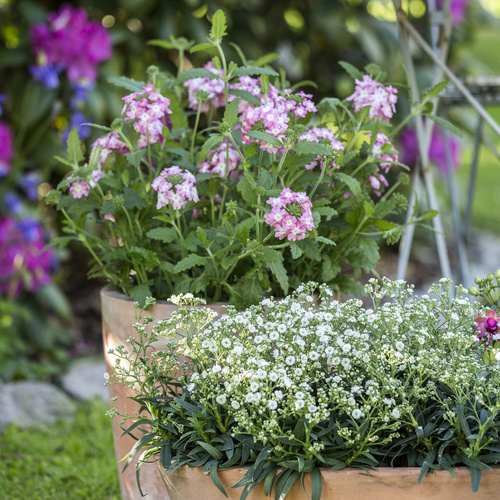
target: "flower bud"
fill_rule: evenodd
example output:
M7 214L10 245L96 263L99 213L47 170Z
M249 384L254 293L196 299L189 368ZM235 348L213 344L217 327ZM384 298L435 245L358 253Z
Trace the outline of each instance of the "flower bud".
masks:
M493 281L493 276L490 272L490 274L488 274L487 279L490 283L491 282Z
M476 296L476 297L480 295L480 292L478 288L476 287L471 287L468 289L468 293L472 296Z
M498 280L500 280L500 269L497 269L496 273L495 271L495 278Z

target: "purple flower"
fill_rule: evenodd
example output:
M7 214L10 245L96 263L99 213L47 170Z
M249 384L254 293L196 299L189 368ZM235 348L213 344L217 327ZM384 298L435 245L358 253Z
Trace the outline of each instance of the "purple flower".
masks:
M22 212L22 204L20 198L13 192L7 192L4 197L5 205L7 212L16 215Z
M59 87L60 83L58 75L62 69L62 65L53 66L50 64L46 64L42 65L38 65L32 66L28 69L32 75L35 82L42 83L46 89L54 89Z
M30 33L35 54L46 58L48 64L54 66L60 65L65 68L69 81L75 83L85 80L93 82L97 77L97 65L111 56L111 40L106 30L98 21L88 21L86 11L82 8L73 7L68 4L64 4L57 13L51 13L48 17L49 25L43 24L37 24L33 26Z
M6 176L10 171L11 167L10 162L13 157L14 153L12 143L12 135L8 125L0 121L0 177Z
M25 174L22 179L20 183L21 186L24 190L28 199L31 201L36 201L38 198L38 186L41 181L41 175L37 172L30 172Z
M451 0L450 7L450 11L452 19L452 24L454 27L461 23L465 19L468 2L470 0ZM443 0L437 0L436 3L437 8L441 9L443 4Z
M446 152L445 145L445 138L440 128L434 127L429 148L429 159L437 165L440 173L444 176L447 172ZM411 167L415 167L419 155L417 137L414 129L407 129L400 135L401 162ZM451 165L454 169L458 168L460 161L460 142L455 136L449 135L449 142L451 157Z
M23 290L34 292L41 286L50 282L51 278L50 272L54 263L54 255L51 249L41 253L45 245L45 236L40 224L35 219L25 219L21 222L9 217L0 219L0 294L8 295L16 299Z
M479 332L477 336L480 340L484 338L489 346L492 340L498 340L500 337L499 333L499 329L500 317L498 317L494 311L490 309L487 312L485 317L476 317L475 320L477 322L478 326L476 330Z
M3 111L3 103L4 103L6 99L6 95L4 94L0 94L0 116L2 115Z

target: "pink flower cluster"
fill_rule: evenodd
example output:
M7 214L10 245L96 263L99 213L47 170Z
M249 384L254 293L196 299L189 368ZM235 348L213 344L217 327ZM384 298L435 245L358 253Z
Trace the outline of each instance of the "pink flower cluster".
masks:
M125 121L129 121L133 122L133 127L141 136L137 143L137 147L144 148L149 144L154 144L158 142L162 136L163 127L167 125L167 115L173 113L169 108L170 100L157 92L151 83L143 87L142 92L136 92L126 96L123 99L125 105L122 110L122 115L125 115Z
M0 178L8 175L11 169L10 161L13 159L14 152L12 144L12 134L7 124L0 121Z
M262 130L283 142L286 140L285 133L288 128L288 124L290 121L290 115L300 118L304 117L310 112L315 112L316 108L309 94L300 93L293 95L289 89L286 96L278 96L264 104L255 108L246 108L242 117L242 141L247 144L255 141L255 139L245 134L253 130ZM260 148L271 153L276 153L280 148L267 143L261 140L257 140L259 144Z
M477 336L479 340L485 339L488 346L492 341L500 340L500 317L498 317L494 311L490 309L487 312L485 317L476 317L475 320L477 322L478 326L476 330L479 332Z
M311 210L312 204L305 192L293 192L288 188L284 188L278 198L271 198L266 202L272 206L271 212L265 215L265 222L275 228L275 236L281 240L286 238L290 241L301 240L305 238L307 231L312 231L315 227Z
M222 177L225 177L226 169L226 161L228 165L227 172L231 178L231 173L237 170L238 166L241 162L239 155L230 143L227 148L225 141L223 142L215 149L213 149L208 153L207 158L204 162L200 163L199 168L200 173L205 173L216 174Z
M46 243L41 225L33 219L16 220L11 218L2 218L0 222L0 294L10 294L16 299L23 289L33 292L43 285L48 284L51 280L50 272L52 267L54 256L52 248L40 253Z
M320 142L320 139L324 139L328 141L334 151L344 150L345 148L343 144L337 139L336 139L332 130L326 127L313 127L305 132L300 138L301 141ZM308 170L313 170L318 164L322 169L323 165L323 159L318 156L317 159L310 164L304 167ZM335 168L336 165L334 160L330 165L331 168Z
M383 132L378 132L374 145L371 152L373 157L380 161L380 166L387 174L393 163L398 161L398 152L393 148L391 143L387 136ZM389 184L384 175L378 170L375 174L369 177L370 183L376 194L380 197L382 185L388 187ZM388 143L391 147L390 151L384 152L382 148Z
M355 92L346 99L353 102L354 111L358 113L364 108L368 106L370 107L368 115L370 119L379 119L387 121L392 117L395 112L395 105L397 102L397 90L391 86L385 86L374 80L369 75L364 75L362 81L355 79Z
M184 208L188 201L199 202L199 196L195 185L196 181L195 177L187 170L183 170L177 166L172 166L163 170L158 177L154 179L151 185L158 194L157 210L170 204L174 210L180 210Z
M85 80L93 82L97 77L97 64L111 57L111 39L105 28L97 21L88 21L86 9L74 7L68 4L64 4L57 13L52 13L48 15L49 24L37 24L32 27L31 34L34 52L41 60L45 60L48 65L64 67L70 82L75 83Z
M237 89L245 91L260 99L262 105L269 101L275 101L279 95L279 90L273 85L269 83L269 90L267 95L262 94L261 79L256 79L248 76L240 77L239 82L230 85L230 89ZM244 113L247 108L251 108L255 106L242 99L239 106L239 112ZM230 94L228 98L229 103L237 97Z
M198 110L199 102L196 96L197 92L202 91L206 93L209 99L201 104L201 112L207 112L210 104L216 108L221 107L225 105L224 88L224 82L220 79L211 79L208 77L201 77L199 78L193 78L185 82L184 86L188 91L188 95L189 107L194 110ZM212 61L210 61L204 65L204 68L219 76L223 77L223 73L214 68Z

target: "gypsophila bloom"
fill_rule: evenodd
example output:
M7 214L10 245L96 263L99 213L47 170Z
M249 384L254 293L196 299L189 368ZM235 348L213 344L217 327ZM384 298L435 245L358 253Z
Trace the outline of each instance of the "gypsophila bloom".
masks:
M151 185L154 190L158 193L157 209L170 205L175 210L180 210L185 207L188 201L198 201L199 199L197 190L195 186L196 180L192 174L186 170L184 171L177 166L173 166L164 169L159 176L155 178Z
M368 115L372 119L379 119L387 121L391 118L395 112L395 105L397 102L397 90L391 86L385 86L374 80L369 75L364 75L362 81L355 79L355 92L346 99L353 102L353 108L356 113L360 113L362 109L369 106L370 108Z
M271 198L266 202L273 207L271 211L265 215L265 222L275 228L275 236L280 240L286 238L290 241L300 240L305 238L307 232L315 228L311 210L312 205L306 193L298 192L293 192L288 188L284 188L278 198Z

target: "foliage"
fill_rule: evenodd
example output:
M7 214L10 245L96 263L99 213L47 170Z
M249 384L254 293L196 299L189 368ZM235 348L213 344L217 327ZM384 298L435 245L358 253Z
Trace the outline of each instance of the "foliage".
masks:
M316 107L309 94L292 92L281 74L268 66L238 65L227 60L221 44L227 29L224 13L216 12L207 42L191 47L191 52L209 51L216 54L203 68L194 68L171 75L151 66L148 85L125 77L114 81L134 93L124 97L123 117L114 121L107 135L96 141L87 160L74 133L70 134L66 157L60 159L71 172L46 199L64 215L66 236L55 242L62 247L74 239L82 243L92 256L94 265L91 275L101 277L143 304L149 294L162 299L174 294L189 292L215 300L224 299L240 308L258 302L265 292L281 296L308 280L324 281L342 292L359 291L358 279L362 270L371 271L379 259L378 240L397 243L403 229L390 218L406 208L406 201L396 188L407 179L404 173L390 187L386 176L393 166L400 167L390 139L409 118L427 109L428 101L442 89L443 83L431 90L426 98L392 133L386 132L395 109L396 90L375 80L383 75L376 65L370 65L365 76L348 64L343 65L356 78L356 92L344 101L328 97ZM102 228L101 234L88 233L87 226L90 212ZM166 45L184 50L186 43L171 39ZM434 215L430 212L414 219L413 223L425 221Z
M306 473L313 473L311 497L319 500L321 493L318 466L336 470L346 467L421 467L419 483L430 469L445 469L453 475L453 466L469 465L473 492L479 489L481 472L500 460L498 406L500 365L487 361L488 345L478 340L474 315L486 311L478 304L470 304L461 285L452 290L449 279L431 286L429 294L413 298L413 286L384 279L382 283L372 279L365 289L372 302L372 309L364 308L357 298L340 303L332 299L332 290L312 283L300 287L292 296L279 301L270 298L241 312L228 305L227 314L214 321L215 312L199 306L202 301L191 296L171 297L181 308L151 329L146 327L155 319L147 315L134 326L138 336L129 338L129 344L109 351L117 357L114 379L132 389L141 408L138 415L124 416L134 422L125 432L142 435L128 456L126 467L137 453L142 452L140 461L159 460L168 474L183 465L201 467L221 489L216 470L245 466L250 467L238 486L245 486L241 499L261 480L268 494L275 485L276 499L284 497L292 484ZM166 337L165 349L159 349L159 338Z
M0 437L0 444L2 464L0 471L0 485L3 500L17 500L21 498L35 498L41 500L60 498L71 500L90 498L106 500L117 500L121 498L114 454L112 433L109 420L104 414L104 403L97 400L80 403L73 419L60 421L43 427L37 426L21 429L16 425L10 426Z

